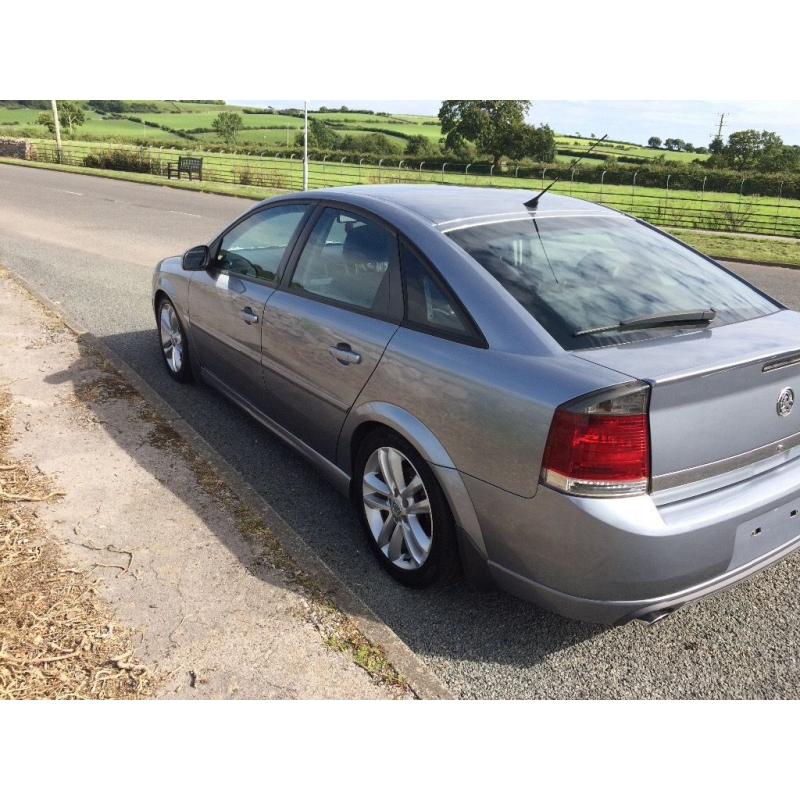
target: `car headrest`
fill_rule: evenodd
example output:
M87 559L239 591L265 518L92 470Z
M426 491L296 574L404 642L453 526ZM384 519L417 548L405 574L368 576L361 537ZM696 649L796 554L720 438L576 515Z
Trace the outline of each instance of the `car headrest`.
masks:
M363 225L352 229L347 233L342 250L343 256L346 262L350 264L377 263L389 262L391 237L381 228L375 225Z

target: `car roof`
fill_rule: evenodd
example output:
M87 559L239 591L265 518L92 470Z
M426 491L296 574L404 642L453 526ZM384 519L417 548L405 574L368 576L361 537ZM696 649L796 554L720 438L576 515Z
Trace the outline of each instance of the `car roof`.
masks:
M457 227L466 222L493 217L504 218L531 213L523 204L537 194L540 189L511 189L429 184L381 184L339 187L302 193L294 196L301 196L344 201L351 200L357 204L359 200L376 201L406 210L443 229ZM540 200L536 211L537 215L609 214L614 215L618 213L597 204L548 192Z

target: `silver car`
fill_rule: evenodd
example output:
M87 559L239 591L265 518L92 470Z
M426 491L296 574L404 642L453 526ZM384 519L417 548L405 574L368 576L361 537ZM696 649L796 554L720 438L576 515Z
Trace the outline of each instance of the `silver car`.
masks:
M159 263L153 279L153 298L165 366L178 382L195 377L217 389L316 464L355 503L374 553L393 577L413 587L449 580L459 566L475 583L491 583L567 616L603 623L656 619L749 576L800 547L800 411L793 413L796 385L800 384L800 317L703 255L641 221L594 204L547 194L534 203L530 192L441 186L386 185L306 192L259 203L209 243Z

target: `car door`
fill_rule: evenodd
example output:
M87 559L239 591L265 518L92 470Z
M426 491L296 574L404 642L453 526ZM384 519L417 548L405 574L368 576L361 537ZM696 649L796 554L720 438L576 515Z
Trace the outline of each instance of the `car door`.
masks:
M337 439L345 417L374 370L402 318L402 296L396 235L377 218L327 205L318 211L280 289L271 295L264 310L262 353L269 416L331 461L335 456Z
M190 284L189 315L192 332L192 342L206 377L223 384L263 410L264 395L261 371L261 338L263 310L268 299L275 290L285 261L311 205L295 202L271 206L257 210L229 228L212 247L210 267L205 271L195 273Z

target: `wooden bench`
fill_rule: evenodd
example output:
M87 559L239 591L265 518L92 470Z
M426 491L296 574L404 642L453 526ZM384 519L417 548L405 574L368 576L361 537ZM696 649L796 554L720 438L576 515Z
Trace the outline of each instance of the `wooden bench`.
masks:
M168 179L171 179L175 173L180 180L182 173L186 173L190 181L194 175L202 182L202 169L203 159L194 157L186 157L180 156L177 164L171 163L168 164Z

